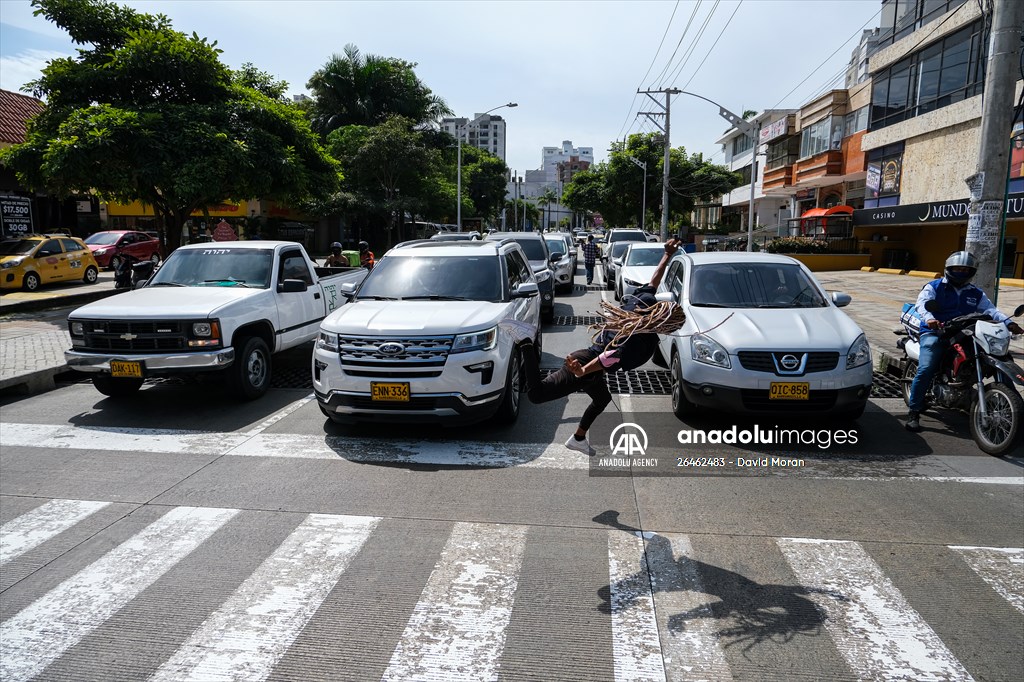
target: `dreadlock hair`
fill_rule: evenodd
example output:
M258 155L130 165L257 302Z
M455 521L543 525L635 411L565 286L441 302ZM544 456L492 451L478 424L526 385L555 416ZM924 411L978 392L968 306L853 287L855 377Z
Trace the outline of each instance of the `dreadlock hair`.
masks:
M605 350L612 350L621 347L634 334L656 333L661 334L670 334L681 328L686 320L685 314L680 306L671 302L658 302L651 306L642 310L628 311L602 301L598 313L606 319L606 323L591 325L589 329L597 329L591 338L596 344L604 332L615 332L615 335L607 345Z

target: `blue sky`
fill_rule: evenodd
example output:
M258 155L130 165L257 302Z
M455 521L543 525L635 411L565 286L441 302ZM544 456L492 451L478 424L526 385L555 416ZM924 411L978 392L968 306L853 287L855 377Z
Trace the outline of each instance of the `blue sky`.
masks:
M863 27L878 26L880 0L629 0L403 2L216 0L168 0L123 3L147 12L167 14L176 29L217 40L225 63L235 68L248 61L290 83L289 94L304 93L309 76L349 42L364 52L417 62L416 75L462 117L514 100L520 106L495 112L508 120L507 164L520 172L541 166L541 148L571 140L575 146L592 146L599 161L614 138L653 127L635 112L653 107L636 89L677 87L705 96L740 114L745 109L796 107L836 81L842 87L841 75ZM17 91L54 56L74 54L74 47L67 35L40 17L33 17L29 1L0 0L0 88ZM728 126L710 103L679 95L672 100L671 144L710 155L720 151L714 142Z

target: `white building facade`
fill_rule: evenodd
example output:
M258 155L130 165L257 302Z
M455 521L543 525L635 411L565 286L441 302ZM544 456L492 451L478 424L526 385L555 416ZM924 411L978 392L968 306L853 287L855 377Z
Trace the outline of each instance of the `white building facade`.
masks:
M506 157L506 122L501 116L490 114L475 114L472 119L462 118L443 118L440 124L440 128L457 139L461 137L463 142L491 153L504 161Z

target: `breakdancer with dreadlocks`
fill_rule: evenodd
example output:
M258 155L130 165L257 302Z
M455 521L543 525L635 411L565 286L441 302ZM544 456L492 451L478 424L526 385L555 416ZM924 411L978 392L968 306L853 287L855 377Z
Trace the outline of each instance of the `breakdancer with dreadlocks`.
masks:
M575 432L564 444L568 448L592 456L597 453L589 444L587 432L595 420L612 400L604 378L604 372L632 370L649 361L657 347L658 333L670 333L679 329L686 319L677 304L656 301L655 295L668 263L681 244L676 240L669 240L664 247L665 252L650 282L636 290L633 295L626 298L620 309L603 302L601 314L606 318L606 323L600 326L590 347L570 353L562 367L541 380L538 357L531 347L524 348L524 360L529 399L534 403L542 403L567 396L579 390L586 392L592 401L585 411Z

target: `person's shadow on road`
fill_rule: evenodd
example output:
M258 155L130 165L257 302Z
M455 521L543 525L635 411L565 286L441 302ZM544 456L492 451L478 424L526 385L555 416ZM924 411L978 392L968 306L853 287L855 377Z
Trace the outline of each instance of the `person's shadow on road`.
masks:
M598 591L602 602L598 610L607 614L630 608L642 592L635 589L638 583L649 584L652 592L693 591L712 595L718 599L680 613L673 614L667 619L669 632L674 635L684 633L694 620L709 619L715 621L713 634L722 644L723 648L742 646L744 656L755 646L768 642L786 643L798 636L820 636L825 616L807 596L813 594L824 594L837 601L848 601L848 597L834 592L793 585L761 584L738 573L684 556L674 557L670 539L657 534L644 532L620 522L617 511L609 510L593 518L595 522L643 537L645 541L645 558L650 571L650 579L643 570Z

